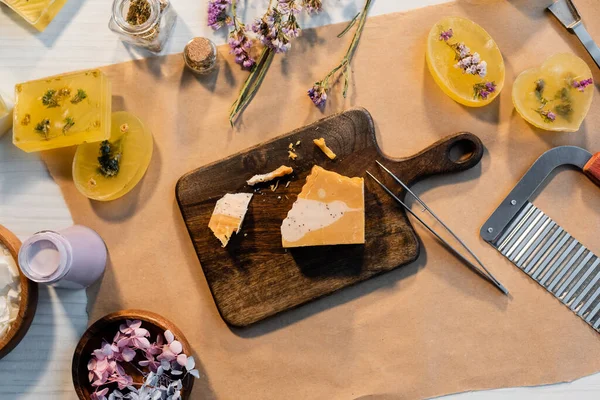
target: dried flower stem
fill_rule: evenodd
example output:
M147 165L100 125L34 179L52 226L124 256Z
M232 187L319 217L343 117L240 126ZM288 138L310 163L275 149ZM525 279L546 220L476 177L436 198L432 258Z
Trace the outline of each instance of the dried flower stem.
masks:
M240 113L244 110L258 90L269 68L274 57L275 53L271 48L265 47L262 51L261 55L254 69L250 73L243 86L237 99L233 104L230 110L230 117L229 115L230 124L233 126Z
M349 84L350 63L358 45L367 17L369 7L373 0L366 0L363 10L353 18L345 29L337 37L343 36L355 24L358 18L358 25L347 51L341 62L335 67L320 81L315 83L312 88L307 93L316 106L320 107L324 105L327 99L327 92L330 88L330 80L337 72L341 70L344 77L344 87L342 93L344 98L346 97Z

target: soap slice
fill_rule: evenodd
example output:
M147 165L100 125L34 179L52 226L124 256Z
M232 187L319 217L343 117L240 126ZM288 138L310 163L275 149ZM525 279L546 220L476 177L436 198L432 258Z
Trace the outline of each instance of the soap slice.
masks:
M22 83L15 86L15 104L13 116L13 143L22 150L29 152L45 150L93 142L97 142L110 138L111 102L111 88L109 79L98 69L79 72L69 73L39 80Z
M433 26L427 38L426 51L426 62L429 70L434 80L444 93L457 102L470 107L479 107L487 105L495 99L501 91L504 85L505 75L505 66L501 52L493 38L480 26L471 20L456 16L449 16L443 18Z
M284 248L311 246L346 244L361 244L365 242L364 187L364 179L359 177L350 178L322 168L318 166L314 166L295 202L281 226L282 244Z
M217 201L216 205L210 220L208 226L214 234L221 242L223 248L227 245L234 232L239 233L250 202L253 195L250 193L237 193L235 194L227 194Z
M529 123L539 128L550 131L575 132L579 129L590 108L595 90L592 77L592 72L585 61L571 53L559 53L550 57L540 66L529 69L521 73L515 80L513 84L512 95L513 103L517 112Z
M101 201L109 201L117 199L128 193L140 182L147 170L151 161L153 152L153 138L152 133L142 121L131 113L120 111L112 114L111 123L111 135L108 142L85 143L78 147L73 160L72 175L76 187L82 194L91 199ZM106 169L108 159L118 159L117 168ZM111 151L108 157L104 158L105 162L101 164L99 159L102 149Z
M261 174L255 175L246 181L249 186L253 186L259 183L262 183L270 181L276 178L284 176L293 173L293 168L283 165L271 172L265 174Z

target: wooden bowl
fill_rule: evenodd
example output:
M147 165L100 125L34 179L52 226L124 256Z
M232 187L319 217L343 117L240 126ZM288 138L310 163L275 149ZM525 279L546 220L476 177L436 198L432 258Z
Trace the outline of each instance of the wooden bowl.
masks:
M0 339L0 360L16 347L23 338L28 330L34 317L38 302L38 285L27 278L19 268L21 293L18 316L5 336ZM18 254L21 244L20 240L11 232L0 224L0 243L7 247L18 266Z
M148 311L128 309L109 314L101 318L89 327L80 340L75 350L72 363L72 376L74 387L80 400L89 400L94 390L89 381L87 365L94 350L100 348L104 340L111 343L120 325L127 320L142 320L142 327L150 332L150 339L152 343L158 333L163 334L165 330L170 330L182 345L184 354L191 356L191 346L180 330L171 322L157 314ZM194 378L188 374L182 381L183 387L180 394L184 400L189 398L194 382ZM141 381L141 373L126 369L136 382Z

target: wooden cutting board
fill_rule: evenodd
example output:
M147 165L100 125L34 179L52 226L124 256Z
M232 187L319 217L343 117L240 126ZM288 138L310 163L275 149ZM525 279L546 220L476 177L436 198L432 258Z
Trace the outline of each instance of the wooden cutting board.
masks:
M297 306L358 282L414 261L419 256L419 244L403 209L373 181L365 175L367 170L379 177L389 188L399 188L374 162L378 159L409 185L430 175L464 171L476 165L483 155L483 144L471 133L460 133L445 138L412 157L394 160L383 156L377 144L372 118L365 109L353 109L317 122L270 141L184 175L177 183L175 195L220 314L229 325L243 327L280 312ZM285 249L281 246L280 226L300 191L314 164L350 177L365 177L366 244L362 245L329 246ZM241 233L233 236L227 247L223 248L208 226L216 201L227 193L255 192L244 221ZM272 171L281 165L293 166L294 174L280 179L276 191L271 191L270 183L260 186L257 192L245 182L254 174ZM313 139L324 137L327 144L338 156L331 161L312 143ZM288 158L288 145L300 143L295 147L298 158L293 161Z

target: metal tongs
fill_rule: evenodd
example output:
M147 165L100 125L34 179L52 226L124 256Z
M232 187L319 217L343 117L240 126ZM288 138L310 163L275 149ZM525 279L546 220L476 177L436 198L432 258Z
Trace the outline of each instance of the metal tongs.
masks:
M420 203L422 207L434 217L445 229L449 233L458 241L477 262L482 267L480 268L475 265L444 239L409 207L388 188L367 170L366 173L388 193L393 199L404 207L407 211L430 231L434 236L448 247L454 254L482 277L490 282L506 295L509 294L508 290L490 273L480 260L460 238L421 200L415 193L387 168L378 161L375 162L386 172L412 196Z
M571 0L558 0L548 7L548 10L559 20L562 25L576 35L582 43L599 68L600 68L600 49L587 31L583 23L580 15L577 9Z

